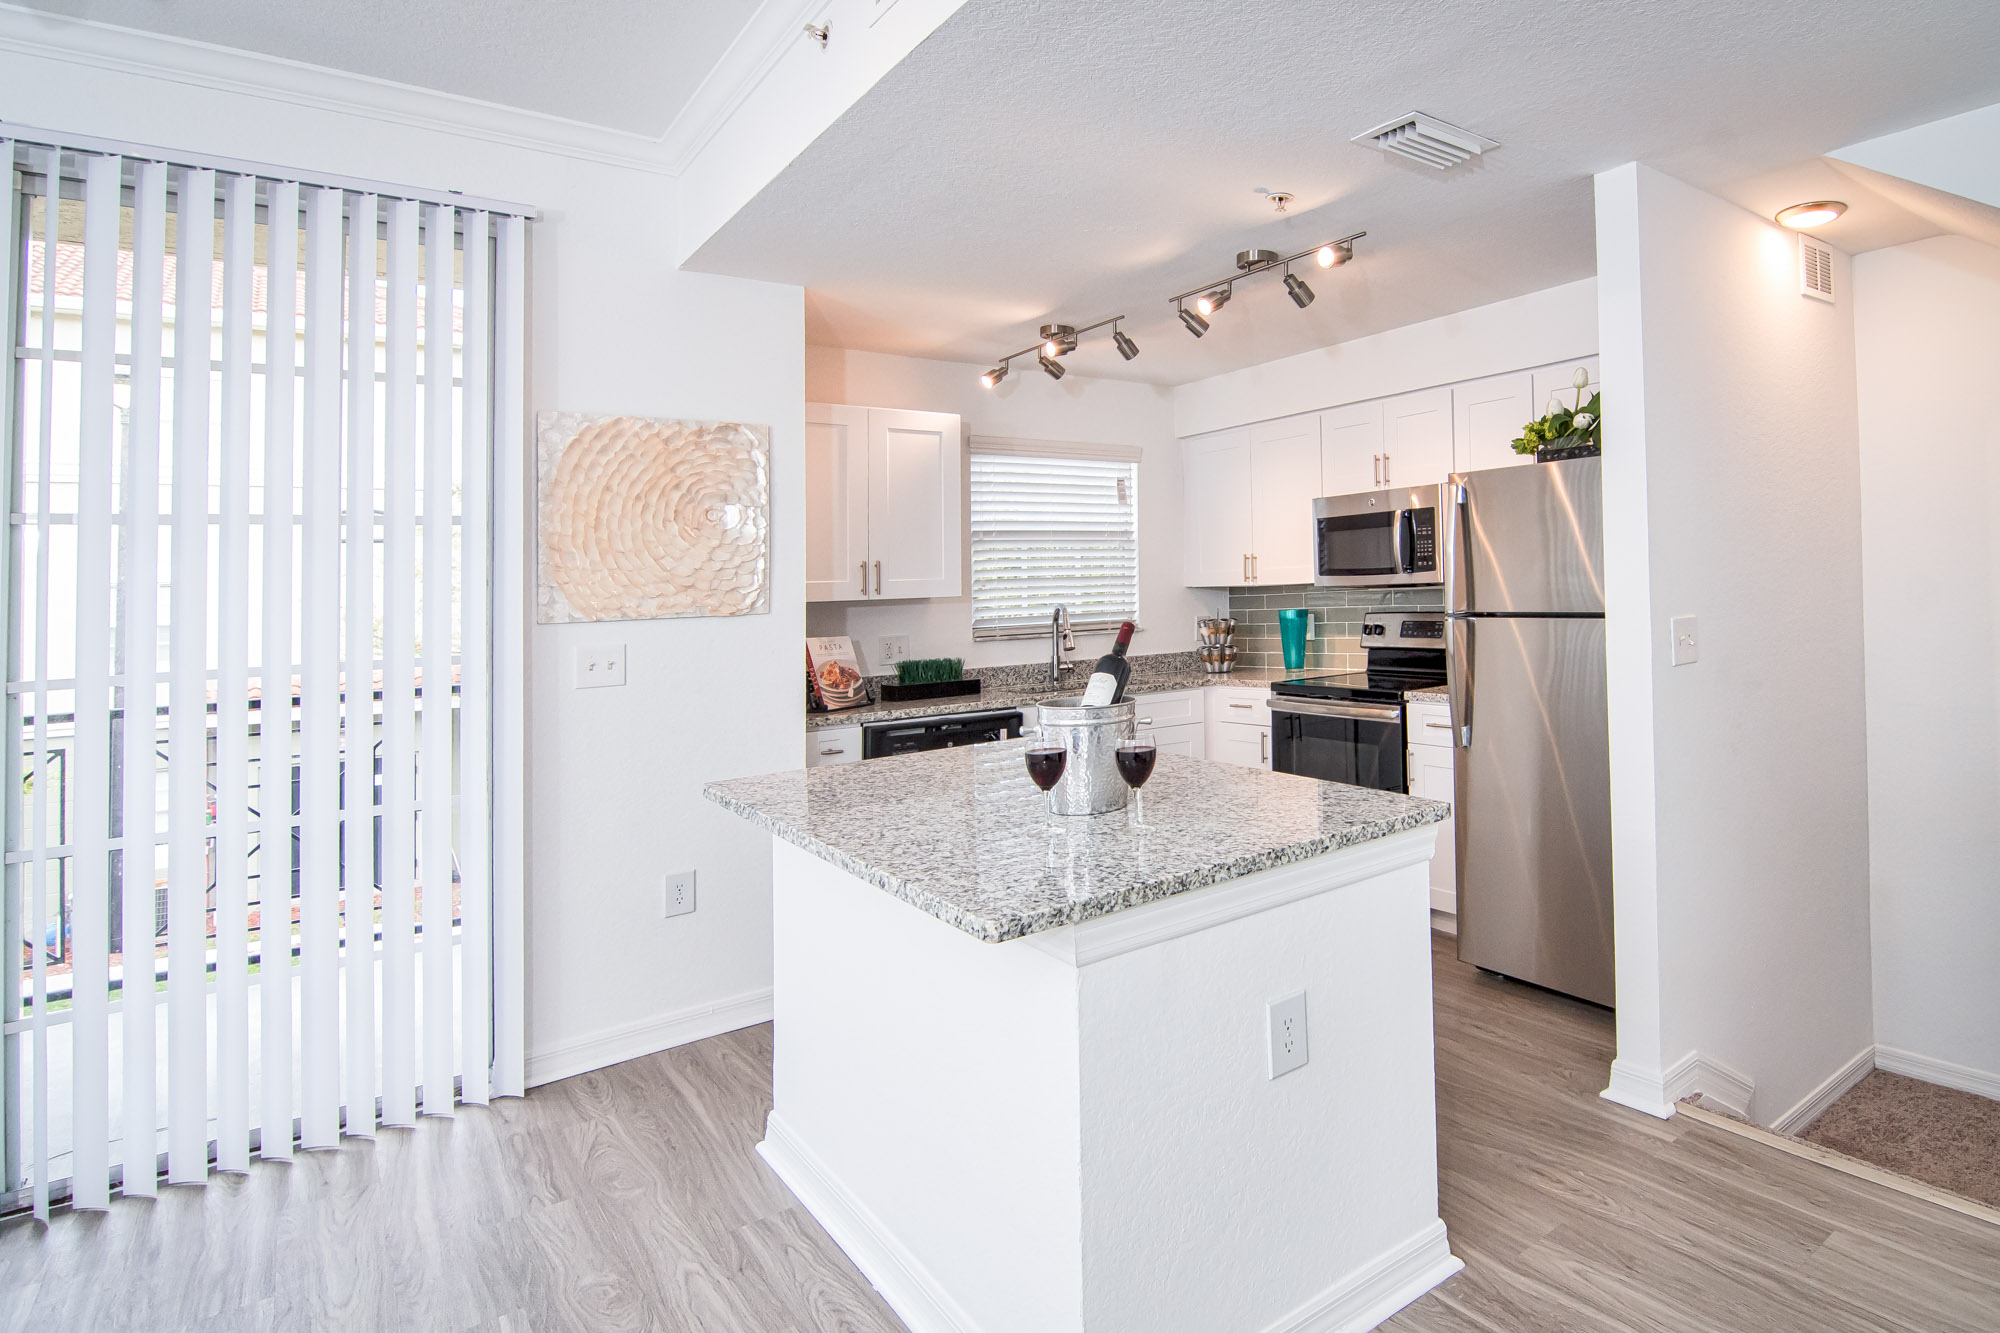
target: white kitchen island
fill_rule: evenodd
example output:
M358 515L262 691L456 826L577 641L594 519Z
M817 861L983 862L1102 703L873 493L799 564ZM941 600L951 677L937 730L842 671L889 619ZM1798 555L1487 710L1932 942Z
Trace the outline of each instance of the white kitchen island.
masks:
M1023 768L1020 741L712 784L708 796L774 833L775 1099L761 1153L911 1328L919 1333L1299 1333L1368 1329L1459 1269L1438 1216L1427 863L1446 808L1438 802L1165 755L1145 793L1146 830L1121 814L1051 823ZM1267 1004L1304 993L1308 1063L1272 1079Z

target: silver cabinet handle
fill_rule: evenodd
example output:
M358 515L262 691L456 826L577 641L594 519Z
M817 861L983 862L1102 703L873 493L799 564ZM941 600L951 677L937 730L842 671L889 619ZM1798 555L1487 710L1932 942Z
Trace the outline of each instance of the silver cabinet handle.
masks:
M1260 762L1268 764L1270 759L1269 748L1270 737L1268 732L1260 731Z
M1232 702L1227 706L1234 709L1249 710L1254 709L1254 705L1246 703Z
M875 595L882 595L882 562L878 560L874 562L875 572Z
M1257 581L1258 577L1258 557L1256 553L1251 553L1251 575L1252 581Z
M1430 721L1424 724L1427 728L1438 729L1451 730L1451 724L1442 722Z
M1387 485L1393 485L1391 474L1391 455L1384 453L1382 457L1382 484Z
M865 560L860 563L860 590L863 597L868 596L868 567Z
M845 752L844 748L824 748L819 752L823 756L830 756L844 754Z
M1250 577L1249 570L1249 556L1247 553L1242 556L1243 566L1243 580L1247 583Z

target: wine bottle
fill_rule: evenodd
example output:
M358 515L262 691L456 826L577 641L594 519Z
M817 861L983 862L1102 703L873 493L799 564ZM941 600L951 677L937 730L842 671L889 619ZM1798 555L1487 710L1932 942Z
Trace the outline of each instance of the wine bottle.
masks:
M1122 702L1130 673L1130 665L1125 657L1136 625L1129 621L1122 623L1111 651L1100 659L1093 669L1083 695L1084 706L1103 706Z

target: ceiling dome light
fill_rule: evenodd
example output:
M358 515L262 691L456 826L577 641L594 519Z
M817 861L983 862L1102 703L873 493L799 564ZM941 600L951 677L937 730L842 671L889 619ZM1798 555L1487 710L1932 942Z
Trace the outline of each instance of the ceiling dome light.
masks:
M1053 379L1060 380L1066 373L1065 367L1044 352L1038 356L1038 362L1042 369Z
M1315 260L1320 268L1333 268L1344 264L1352 258L1353 250L1351 242L1341 241L1320 246L1315 254Z
M1283 280L1287 293L1298 307L1303 309L1310 305L1315 298L1315 294L1307 283L1295 275L1287 273Z
M1202 337L1210 326L1208 321L1200 314L1183 306L1177 306L1178 316L1191 333L1198 338Z
M1823 225L1842 216L1848 207L1844 202L1827 200L1802 203L1785 208L1775 214L1775 220L1782 225L1794 229L1809 229Z
M981 379L983 386L988 389L996 387L1006 376L1008 372L1007 364L1003 363L983 373Z

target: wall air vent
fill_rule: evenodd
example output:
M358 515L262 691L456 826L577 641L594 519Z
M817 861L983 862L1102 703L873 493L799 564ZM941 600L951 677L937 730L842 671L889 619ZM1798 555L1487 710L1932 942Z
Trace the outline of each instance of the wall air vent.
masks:
M1800 295L1831 303L1835 302L1833 271L1833 252L1826 244L1801 234L1799 238Z
M1411 112L1354 137L1353 142L1375 147L1445 171L1498 146L1497 142L1418 112Z

